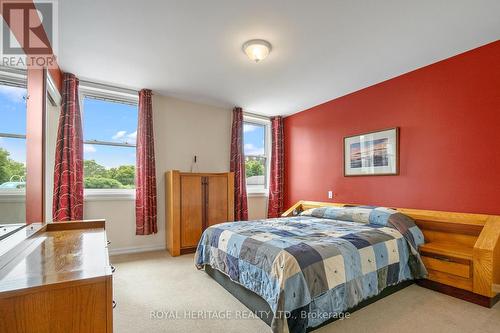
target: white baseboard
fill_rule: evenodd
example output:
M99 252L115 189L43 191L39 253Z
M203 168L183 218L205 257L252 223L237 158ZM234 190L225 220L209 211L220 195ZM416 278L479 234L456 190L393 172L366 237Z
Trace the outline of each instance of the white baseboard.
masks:
M166 247L163 243L162 245L145 246L129 247L123 248L109 249L109 255L114 255L125 254L136 253L153 251L164 250L166 249Z

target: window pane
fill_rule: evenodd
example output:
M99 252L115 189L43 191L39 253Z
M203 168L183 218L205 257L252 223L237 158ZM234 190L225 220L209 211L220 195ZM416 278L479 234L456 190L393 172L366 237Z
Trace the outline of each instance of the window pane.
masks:
M266 186L266 165L267 167L265 152L265 126L259 124L244 122L244 145L245 163L247 187L250 189L264 189Z
M136 152L135 147L127 147L100 145L84 144L84 184L86 189L131 189L135 188L135 164Z
M24 190L26 186L26 143L25 139L21 139L0 137L0 191Z
M137 131L137 120L138 110L137 105L132 105L121 103L101 100L85 97L83 103L83 121L84 141L94 140L110 142L115 142L135 144Z
M0 85L0 133L19 134L26 135L26 89L24 88L13 87L4 85Z
M254 186L256 185L261 187L266 185L266 180L265 178L266 174L266 158L262 157L246 156L245 158L246 180L248 186Z
M92 144L84 144L84 184L86 189L135 189L135 170L136 152L135 147L128 147ZM136 144L138 106L86 97L83 102L83 119L84 141L93 141Z
M244 133L244 154L248 156L248 155L253 156L264 156L265 142L265 126L257 124L245 122L243 127Z
M0 196L5 195L14 195L13 199L6 202L0 201L0 224L25 223L25 206L26 170L26 140L23 138L15 138L0 136ZM0 133L22 135L26 135L26 89L22 88L0 85Z

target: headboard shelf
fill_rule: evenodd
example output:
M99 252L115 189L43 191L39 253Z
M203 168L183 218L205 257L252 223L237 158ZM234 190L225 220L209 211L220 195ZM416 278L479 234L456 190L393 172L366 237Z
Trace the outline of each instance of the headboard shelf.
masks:
M445 255L457 258L468 260L473 260L473 247L469 247L457 244L445 243L432 242L423 244L420 248L420 251L423 252L435 254L440 255Z

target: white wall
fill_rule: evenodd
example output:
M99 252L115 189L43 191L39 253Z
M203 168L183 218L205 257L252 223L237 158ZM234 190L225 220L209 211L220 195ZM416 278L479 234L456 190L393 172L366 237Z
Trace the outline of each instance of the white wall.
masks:
M158 196L158 227L159 231L156 235L142 236L135 236L135 216L134 201L120 200L109 201L95 200L85 200L84 216L86 219L97 218L105 218L107 222L107 231L113 253L159 249L165 247L165 185L164 172L173 168L182 171L190 171L194 154L198 156L198 162L195 171L204 172L225 172L229 171L231 117L231 110L184 101L155 94L153 98L154 125ZM265 217L266 198L249 198L250 217L255 218L261 218Z
M84 219L106 219L106 227L108 240L111 241L110 248L111 252L119 252L140 251L160 249L164 247L164 228L160 219L158 220L159 228L159 233L154 235L140 236L135 236L135 200L129 200L86 199L84 203Z
M267 218L267 210L268 198L267 196L259 195L249 195L248 198L248 219L250 220L263 219Z

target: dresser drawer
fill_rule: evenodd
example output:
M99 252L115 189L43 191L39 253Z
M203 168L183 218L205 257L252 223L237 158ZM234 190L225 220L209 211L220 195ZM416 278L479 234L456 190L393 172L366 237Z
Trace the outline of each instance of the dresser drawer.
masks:
M472 269L470 260L460 259L454 258L442 255L436 255L432 254L422 253L422 259L424 264L428 270L431 270L445 273L465 278L471 278L472 274Z

